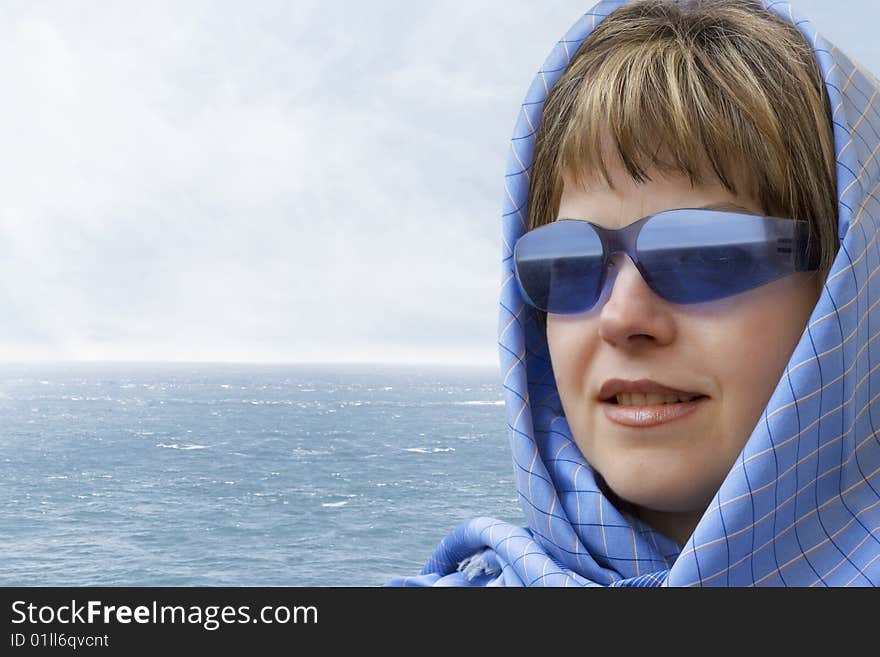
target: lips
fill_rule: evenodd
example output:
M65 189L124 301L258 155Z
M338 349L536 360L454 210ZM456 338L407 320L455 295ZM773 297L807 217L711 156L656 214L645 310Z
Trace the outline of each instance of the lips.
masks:
M690 415L705 405L709 397L698 391L675 388L649 379L630 380L610 379L603 384L598 395L604 415L614 423L622 426L647 428L670 422ZM690 401L644 405L619 405L616 398L620 393L633 393L667 395L681 397L694 397Z
M607 402L601 403L602 409L607 419L616 424L629 427L647 428L667 423L693 414L708 403L708 397L703 396L692 401L648 406L623 406Z

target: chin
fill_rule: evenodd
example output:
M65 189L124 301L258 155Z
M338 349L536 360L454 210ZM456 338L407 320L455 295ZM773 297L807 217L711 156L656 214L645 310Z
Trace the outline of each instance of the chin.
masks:
M659 512L680 513L701 512L705 510L717 491L721 482L699 482L690 478L683 480L668 476L644 476L643 472L636 475L631 473L611 473L602 475L609 489L618 497L629 504Z

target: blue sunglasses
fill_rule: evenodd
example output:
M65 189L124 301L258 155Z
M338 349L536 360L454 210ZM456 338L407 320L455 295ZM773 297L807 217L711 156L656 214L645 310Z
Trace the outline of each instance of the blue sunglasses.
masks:
M575 314L589 311L601 297L612 256L621 251L629 256L650 288L661 297L673 303L688 304L721 299L758 287L795 272L817 270L818 255L809 248L809 224L805 221L725 211L684 208L669 210L647 216L620 229L608 229L585 220L561 219L529 231L517 240L514 251L515 274L525 301L539 310L556 314Z

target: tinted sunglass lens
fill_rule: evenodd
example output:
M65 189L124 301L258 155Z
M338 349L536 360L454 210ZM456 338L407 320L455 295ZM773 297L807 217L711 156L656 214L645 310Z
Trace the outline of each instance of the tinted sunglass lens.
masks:
M675 303L695 303L719 299L737 294L767 283L786 273L779 268L779 259L773 227L780 221L749 214L710 212L686 209L660 214L648 221L642 229L637 242L638 255L649 285L662 297Z
M557 314L573 314L587 311L593 306L598 298L603 267L603 250L600 238L587 222L575 220L560 220L530 231L518 240L515 249L515 266L518 282L526 300L538 309Z

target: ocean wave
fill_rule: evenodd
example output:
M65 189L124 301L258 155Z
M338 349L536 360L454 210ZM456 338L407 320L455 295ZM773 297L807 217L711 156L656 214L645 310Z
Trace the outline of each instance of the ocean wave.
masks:
M455 451L455 449L451 447L444 447L446 448L436 447L431 448L425 447L413 447L411 448L404 448L403 451L425 454L435 453L442 452L448 452Z
M154 446L162 448L184 450L190 450L205 449L210 447L206 445L192 444L183 444L173 443L169 444L163 443L159 443Z
M333 453L332 451L324 450L314 450L302 448L293 448L291 451L292 454L296 456L318 456L329 455Z

